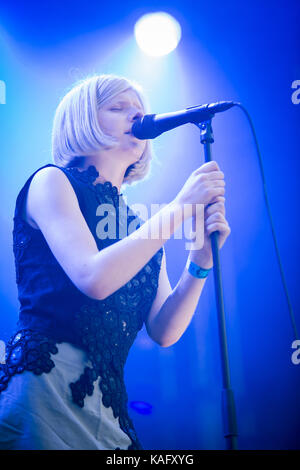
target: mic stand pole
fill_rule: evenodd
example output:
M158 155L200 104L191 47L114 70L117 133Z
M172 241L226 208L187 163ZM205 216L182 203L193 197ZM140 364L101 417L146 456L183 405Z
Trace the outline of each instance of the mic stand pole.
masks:
M237 437L237 427L235 406L233 390L231 389L229 364L227 343L225 322L225 318L223 296L218 243L218 232L216 231L210 235L212 248L213 260L213 267L215 287L217 311L219 332L223 386L222 395L222 408L224 431L224 435L226 442L226 446L228 450L238 450ZM195 123L200 130L200 141L204 146L205 162L211 161L211 145L214 141L211 120L214 114L207 120L200 123Z

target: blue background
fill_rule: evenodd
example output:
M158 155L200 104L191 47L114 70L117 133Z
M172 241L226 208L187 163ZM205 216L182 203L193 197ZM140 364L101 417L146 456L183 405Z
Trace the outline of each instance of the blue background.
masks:
M298 329L300 329L299 304L299 123L300 104L292 104L292 82L300 79L299 44L300 2L286 1L220 2L159 1L112 3L108 7L97 1L82 2L74 1L44 2L42 7L32 2L12 2L0 6L0 79L6 83L6 104L0 104L1 172L0 198L1 202L0 338L7 340L17 320L18 306L12 246L12 221L16 196L30 174L37 168L51 161L51 125L57 104L73 82L92 73L116 73L137 80L144 88L154 113L167 112L202 103L224 100L240 101L246 106L254 122L263 158L268 194L284 270ZM263 197L262 182L252 136L245 117L240 110L234 108L213 120L215 140L212 155L226 175L226 213L232 232L221 251L222 272L232 385L235 394L239 433L239 448L244 449L300 449L300 406L299 402L300 366L291 362L293 334ZM130 402L141 401L152 405L151 414L143 414L131 407L130 412L144 447L150 449L225 449L222 432L220 355L213 278L210 274L192 322L180 340L170 348L161 348L151 341L144 330L139 334L126 365L126 379ZM163 135L155 140L156 159L149 179L126 190L129 203L167 203L176 195L192 171L204 162L198 129L190 124ZM133 35L134 23L143 13L162 10L174 15L182 26L182 39L176 51L161 59L150 59L137 49ZM182 241L172 239L166 243L168 273L172 287L176 285L184 267L187 255Z

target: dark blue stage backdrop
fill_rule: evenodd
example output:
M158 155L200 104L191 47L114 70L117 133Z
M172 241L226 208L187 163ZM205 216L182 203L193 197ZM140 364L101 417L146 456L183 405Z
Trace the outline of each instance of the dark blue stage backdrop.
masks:
M37 168L51 161L51 129L53 116L59 100L74 82L90 74L114 73L134 79L144 87L154 113L168 112L197 104L222 100L242 101L253 118L263 158L268 194L284 270L297 325L300 331L299 264L299 143L300 94L295 87L300 85L299 40L299 2L289 0L272 2L253 1L249 2L231 1L197 2L181 1L109 2L68 0L63 2L8 2L0 5L1 163L0 199L1 203L0 340L8 339L17 319L18 304L12 247L12 224L16 195L28 176ZM293 334L265 205L259 166L250 130L242 111L235 108L213 118L214 137L213 156L225 173L226 187L226 213L232 232L221 252L222 272L232 386L235 393L240 449L300 449L300 365L292 362ZM149 339L144 329L139 334L126 366L130 413L144 447L148 449L225 449L222 431L220 354L213 277L211 272L190 326L178 343L168 348L161 348ZM205 162L196 126L186 125L161 136L154 141L156 156L149 179L126 189L128 203L168 203L178 192L191 172ZM182 26L182 38L176 50L161 58L148 58L138 49L133 36L133 26L141 15L153 11L165 11L173 15ZM187 255L182 240L171 239L166 244L167 266L171 284L174 288L184 267Z

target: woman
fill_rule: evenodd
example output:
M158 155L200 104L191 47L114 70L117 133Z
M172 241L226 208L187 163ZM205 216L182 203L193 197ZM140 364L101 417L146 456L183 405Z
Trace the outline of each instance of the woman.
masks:
M0 449L142 449L127 411L127 398L123 375L125 360L137 333L145 323L149 336L164 348L174 344L184 333L195 311L208 271L213 266L209 235L215 230L219 230L219 245L220 249L230 232L224 209L224 175L215 162L206 163L192 173L174 200L144 223L127 206L120 191L122 186L144 178L148 172L151 158L150 142L136 139L130 132L133 122L145 113L145 103L137 85L124 78L103 74L83 80L64 97L57 108L53 128L53 164L44 165L31 175L17 197L14 221L13 242L20 307L18 329L7 344L6 364L2 365L0 379ZM184 204L192 204L195 219L197 204L205 204L205 239L203 248L190 251L187 266L173 291L168 280L163 246L167 239L164 228L171 219L169 238L185 220ZM112 236L107 236L105 213L117 224ZM194 268L202 267L200 274ZM150 233L160 234L151 238Z

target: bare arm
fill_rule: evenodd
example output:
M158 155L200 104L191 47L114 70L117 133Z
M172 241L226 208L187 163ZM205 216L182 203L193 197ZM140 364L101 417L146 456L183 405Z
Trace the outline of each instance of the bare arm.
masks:
M159 281L158 293L146 321L146 326L149 336L156 342L164 347L170 346L177 342L186 330L194 314L206 280L193 277L188 271L186 266L175 288L172 290L170 286L167 274L165 260L163 260ZM219 250L223 245L230 233L230 228L225 217L225 197L219 196L214 203L205 209L205 217L204 246L199 250L195 250L190 252L187 265L191 260L206 270L213 266L213 259L211 247L210 234L214 231L219 231L218 242Z
M104 249L99 251L95 241L80 210L76 195L68 179L60 169L53 167L48 167L39 171L32 180L28 194L28 200L27 205L30 216L41 230L50 248L57 260L76 287L89 297L101 300L112 294L136 275L174 232L183 221L181 208L173 202L167 205L130 235ZM170 231L167 238L163 237L163 227L169 224L169 219L171 219ZM155 238L148 237L151 232L160 235Z
M177 342L188 327L193 316L203 289L206 279L198 279L190 275L186 268L185 268L176 286L168 295L158 311L153 307L146 321L146 328L150 337L161 346L166 347L170 346ZM163 288L161 284L161 291L167 292L167 283Z

